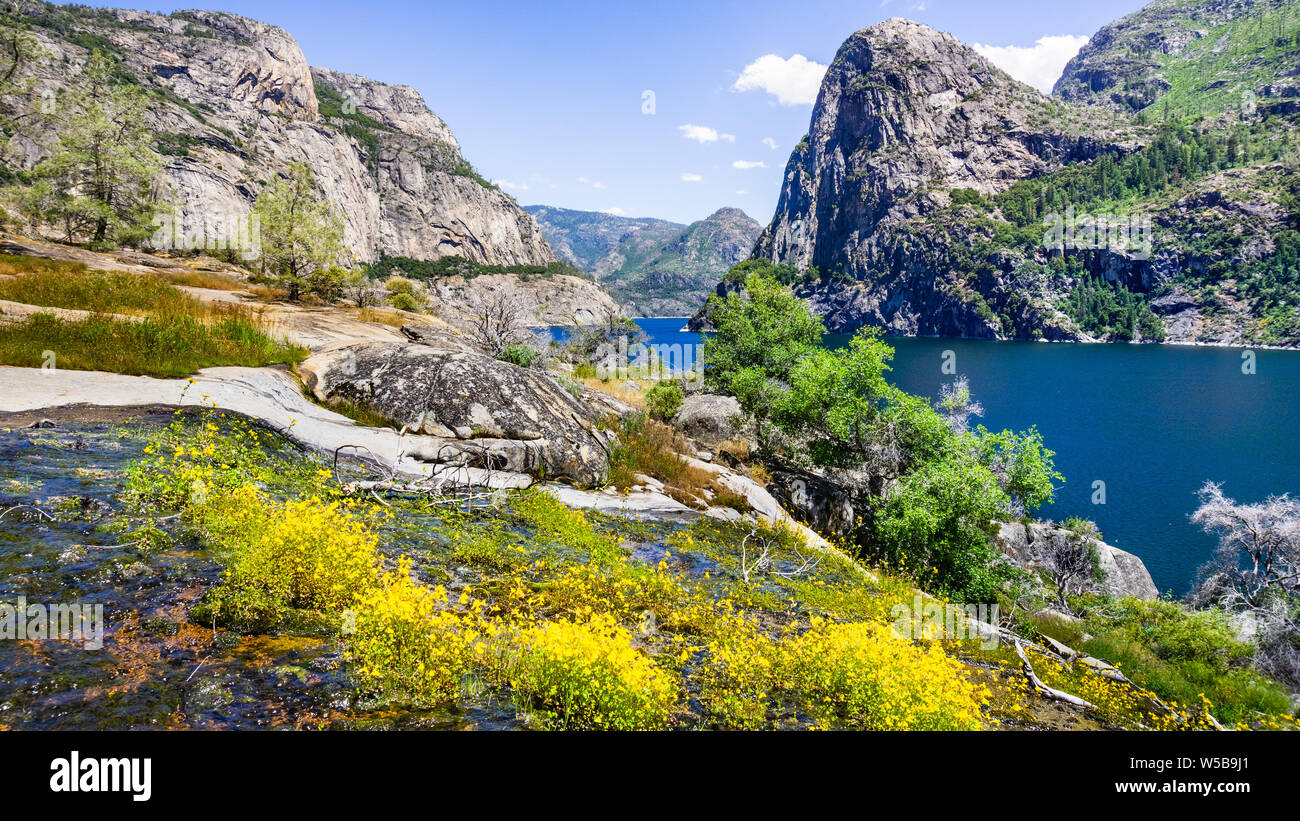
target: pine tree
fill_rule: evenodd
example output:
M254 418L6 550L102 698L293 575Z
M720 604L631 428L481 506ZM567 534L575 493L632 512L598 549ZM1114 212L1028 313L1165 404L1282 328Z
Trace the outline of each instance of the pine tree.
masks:
M303 293L315 289L314 280L324 275L335 264L342 251L343 222L317 189L311 169L303 164L291 164L286 177L277 179L259 195L254 210L260 221L263 272L287 290L290 300L298 300Z
M42 213L30 214L35 219L60 223L69 242L83 237L95 245L116 244L135 245L153 233L153 217L162 209L153 186L162 168L162 160L152 149L153 135L145 123L150 99L140 87L116 81L111 60L95 50L88 61L78 82L58 101L55 118L58 143L52 155L33 168L32 176L47 186L42 196L31 201L40 202Z

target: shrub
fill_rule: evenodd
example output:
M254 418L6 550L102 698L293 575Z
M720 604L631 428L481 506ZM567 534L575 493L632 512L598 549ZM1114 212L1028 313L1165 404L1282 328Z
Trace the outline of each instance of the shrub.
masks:
M969 188L957 188L950 191L951 201L953 206L968 205L983 209L987 210L988 204L979 191Z
M521 630L514 648L505 652L499 662L499 675L508 681L550 727L572 729L646 730L666 727L672 714L679 686L674 676L656 666L645 654L631 646L631 634L608 616L598 614L585 621L559 621Z
M141 458L129 466L123 497L136 514L177 511L212 496L228 494L246 485L254 484L275 495L299 493L330 476L316 462L299 458L296 451L285 457L281 437L260 429L245 418L231 419L214 410L204 411L197 424L190 424L182 411L176 410L170 424L150 437Z
M385 288L388 294L388 301L391 306L399 310L414 312L420 312L421 302L415 291L415 284L411 281L394 276L385 283Z
M684 395L682 388L674 382L668 381L662 381L649 389L645 396L646 408L652 418L666 422L674 417L683 403Z
M1192 610L1169 601L1145 601L1129 598L1104 602L1092 597L1084 597L1085 609L1091 609L1082 626L1091 636L1077 648L1121 666L1127 675L1164 699L1183 705L1199 705L1202 694L1212 703L1212 712L1223 722L1251 721L1262 715L1292 712L1285 689L1247 666L1255 647L1235 638L1227 613L1218 609Z
M985 532L989 522L999 517L1007 506L1007 498L990 470L967 456L958 455L927 463L901 479L874 519L876 547L894 565L911 568L925 585L966 602L992 602L1009 569Z
M760 729L767 726L769 709L785 698L824 726L899 730L980 729L982 708L990 693L967 679L962 663L946 654L937 643L922 648L894 634L888 625L866 622L839 624L815 618L806 632L778 640L764 635L753 621L737 614L719 614L708 646L709 662L703 676L702 701L716 721L729 728Z
M618 443L613 450L610 461L610 484L623 490L637 483L637 473L648 475L665 483L668 488L697 496L714 481L711 474L686 462L679 454L692 450L685 438L675 429L642 415L624 417Z
M708 663L701 675L701 700L712 719L723 727L755 730L764 728L775 682L776 643L760 632L753 621L736 614L726 612L718 614L713 626L713 634L707 646Z
M242 629L265 629L281 622L292 608L330 613L355 606L375 583L378 573L377 538L365 525L340 508L338 502L326 502L316 497L279 504L268 501L255 487L246 486L228 495L209 496L204 503L191 507L191 517L224 556L226 564L221 583L209 593L205 601L212 620Z
M495 356L499 360L511 363L520 367L528 368L537 363L541 356L540 352L529 346L522 344L510 344Z
M948 656L937 643L923 649L895 635L888 626L870 623L836 624L814 619L810 630L785 642L778 666L778 676L788 680L792 689L803 696L809 709L824 717L841 720L850 726L881 730L972 730L981 728L981 707L989 693L966 678L962 663Z
M355 631L348 643L348 659L355 664L355 673L364 684L372 688L395 691L433 702L450 701L457 695L461 681L472 668L479 632L472 614L447 607L445 590L440 586L431 590L411 580L409 565L402 563L396 571L384 575L379 583L365 593L358 604Z

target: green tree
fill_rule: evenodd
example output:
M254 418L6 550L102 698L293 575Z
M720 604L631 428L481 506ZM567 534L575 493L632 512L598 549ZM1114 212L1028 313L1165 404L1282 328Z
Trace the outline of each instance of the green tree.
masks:
M954 448L945 458L927 462L901 479L884 501L873 522L877 549L887 560L912 571L924 585L968 602L995 602L997 590L1012 572L990 540L990 523L1003 515L1009 501L992 472L964 448Z
M155 182L162 167L161 158L151 149L153 135L145 122L150 100L141 88L115 79L112 61L95 50L80 77L58 103L55 117L58 142L53 154L32 169L33 178L46 184L36 195L25 199L27 205L41 210L28 216L35 221L60 223L69 242L86 237L94 245L118 244L135 246L153 232L153 218L162 208L155 193Z
M1011 512L1021 514L1033 512L1054 499L1055 481L1063 481L1064 477L1054 469L1054 452L1044 447L1042 436L1034 426L1026 432L1017 433L1007 430L992 434L981 425L972 439L977 459L993 472L999 484L1008 495L1011 505Z
M9 11L2 11L0 15L0 98L15 95L29 97L35 85L35 78L29 75L25 76L27 68L45 54L31 34L28 23ZM16 133L29 131L28 124L35 120L41 112L29 100L24 104L19 104L0 112L0 125L6 138L12 138Z
M724 276L723 281L730 284L744 285L749 277L756 274L774 280L782 285L793 285L806 278L792 265L784 263L776 263L763 259L747 259L735 264Z
M716 332L702 344L707 377L713 387L728 389L739 373L748 368L757 368L768 378L785 381L799 360L818 349L825 329L821 319L812 315L804 301L795 296L789 288L768 277L753 274L746 278L744 292L732 292L724 298L711 295L706 310Z
M818 351L825 326L792 291L772 278L753 272L746 278L744 292L731 292L724 298L712 295L705 309L716 332L703 343L702 352L706 382L712 387L735 396L744 410L756 419L760 439L766 440L765 426L773 404L798 361Z
M835 350L820 348L810 350L792 368L788 378L789 388L771 400L774 422L786 432L800 435L806 443L803 447L814 462L821 465L845 465L870 461L881 434L880 426L883 402L894 392L883 376L894 351L872 332L859 332L847 348Z
M291 163L286 177L276 178L258 197L253 211L259 219L262 242L261 260L264 274L286 289L290 300L299 300L303 293L312 290L313 277L335 265L342 252L343 222L317 188L309 166Z

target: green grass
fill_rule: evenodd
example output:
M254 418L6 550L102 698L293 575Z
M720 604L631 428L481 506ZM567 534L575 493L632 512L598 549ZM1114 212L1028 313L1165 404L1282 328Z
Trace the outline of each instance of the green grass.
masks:
M1108 601L1089 599L1086 618L1076 623L1044 616L1033 618L1035 628L1067 645L1117 665L1128 677L1151 690L1162 699L1185 705L1199 703L1202 694L1212 702L1214 715L1224 723L1250 722L1261 715L1290 714L1290 701L1283 687L1248 667L1252 646L1235 639L1224 614L1214 611L1192 611L1174 602L1127 599Z
M104 313L140 314L158 311L177 313L200 314L204 308L199 301L173 286L167 279L153 275L88 270L83 263L18 256L0 255L0 274L11 274L0 279L0 299L34 305Z
M352 401L335 397L321 404L328 409L340 414L354 421L358 424L367 427L400 429L401 426L363 401ZM309 396L313 401L315 397Z
M52 364L56 368L166 377L188 376L207 366L255 366L302 361L308 352L304 349L268 335L258 314L241 306L206 304L178 289L163 276L90 270L82 263L0 254L0 288L0 298L43 307L88 311L93 315L81 320L59 319L52 314L36 313L21 322L0 326L0 364L36 368ZM108 314L127 314L138 319L124 319Z
M21 323L0 326L0 364L34 368L46 365L52 352L54 368L101 371L160 377L188 376L202 368L217 366L255 366L302 361L308 353L305 349L269 337L250 313L233 312L210 323L186 313L149 317L136 321L97 316L78 321L61 320L49 314L34 314Z

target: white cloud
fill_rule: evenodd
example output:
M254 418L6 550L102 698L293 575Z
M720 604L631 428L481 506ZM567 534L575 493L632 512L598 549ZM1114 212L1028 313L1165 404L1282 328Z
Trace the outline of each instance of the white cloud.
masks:
M589 179L585 177L578 177L577 182L581 184L587 184L589 181Z
M678 127L685 139L694 140L702 144L710 143L724 140L730 143L735 143L735 136L727 133L720 133L715 129L710 127L690 124L685 124Z
M737 160L732 163L733 167L739 169L744 170L756 168L766 168L765 162L759 161L747 161Z
M528 190L528 186L527 183L519 183L517 184L507 180L502 179L492 180L494 185L502 189L524 191Z
M993 46L976 43L971 47L1016 79L1032 86L1045 94L1050 93L1052 87L1061 74L1065 65L1081 48L1088 41L1088 37L1080 35L1050 35L1039 38L1033 47L1012 46Z
M593 188L599 189L603 189L606 187L604 182L599 181L592 184Z
M687 182L698 182L703 180L702 176L698 174L688 172L681 175L680 179Z
M782 105L814 104L815 100L827 67L798 54L786 59L774 54L767 54L746 65L732 87L735 91L762 90L775 96Z
M743 190L736 190L735 193L737 195L742 195L742 196L747 194L747 191Z
M611 207L602 209L602 213L617 216L623 216L627 213L624 209L616 207Z
M772 150L776 150L778 147L778 145L774 139L769 137L764 137L761 142Z

